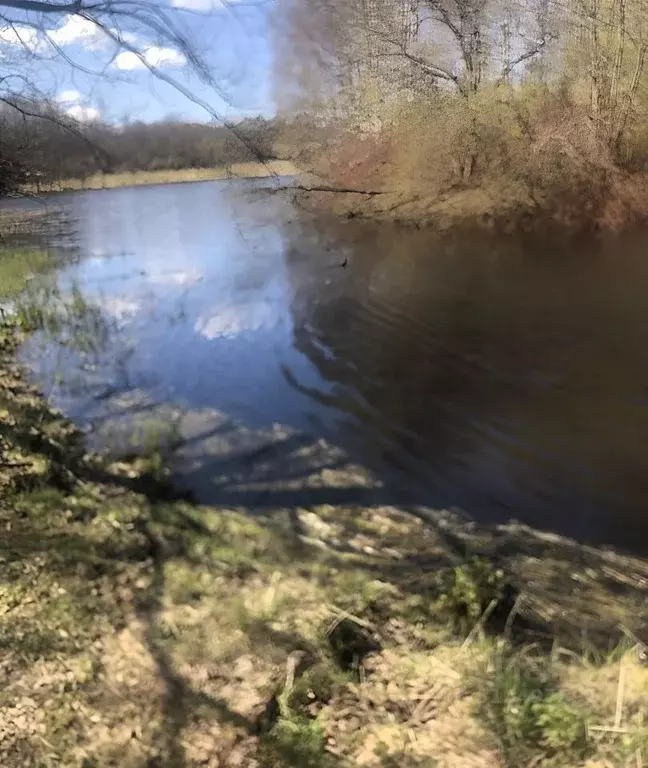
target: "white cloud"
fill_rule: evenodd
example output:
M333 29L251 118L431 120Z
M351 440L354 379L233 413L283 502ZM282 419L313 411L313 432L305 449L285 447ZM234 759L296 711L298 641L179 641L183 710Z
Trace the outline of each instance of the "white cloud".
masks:
M122 41L127 44L134 45L138 44L139 40L138 36L136 34L129 32L121 32L117 30L113 29L112 32L116 38Z
M91 122L99 119L101 113L98 109L87 104L83 95L77 89L68 89L61 92L57 95L56 100L63 108L66 114L78 121L83 122Z
M145 68L147 64L152 67L182 67L186 65L186 57L181 53L173 49L154 46L142 51L141 57L130 51L124 51L118 54L115 59L114 64L118 69L125 70L132 70Z
M147 49L144 55L146 60L151 66L158 67L182 67L186 65L186 57L178 51L170 48L156 47L152 47Z
M120 297L106 297L99 301L99 303L107 314L119 321L123 322L133 318L140 310L140 303L136 298Z
M100 50L108 48L112 41L111 35L114 35L115 41L120 40L129 45L136 45L140 42L138 36L131 32L121 32L112 28L108 33L89 20L77 16L67 15L63 24L55 29L48 29L41 31L30 27L19 25L3 26L0 30L0 44L4 43L13 46L23 46L33 51L49 41L60 47L77 44L89 50Z
M67 115L81 122L91 122L99 119L100 115L100 111L96 108L91 106L85 106L81 104L77 104L72 106L71 106L65 110Z
M144 64L136 54L130 51L123 51L116 56L114 62L114 66L122 70L131 70L144 67Z
M22 45L30 49L34 49L38 43L39 38L37 30L32 28L18 25L4 26L0 31L0 43L4 43L10 45Z
M62 46L76 43L80 44L89 49L95 49L100 48L106 44L107 40L106 34L95 24L91 21L77 16L68 15L63 25L55 30L49 30L47 34L52 41L57 45Z
M83 99L82 94L77 90L73 89L69 89L63 91L57 95L56 100L59 104L66 105L72 105L80 103Z

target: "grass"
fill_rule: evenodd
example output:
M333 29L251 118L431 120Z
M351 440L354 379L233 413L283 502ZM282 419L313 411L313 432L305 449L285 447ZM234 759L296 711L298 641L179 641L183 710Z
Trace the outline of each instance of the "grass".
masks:
M552 677L555 668L544 659L533 659L521 651L514 653L505 646L494 646L488 666L486 679L482 680L479 689L482 714L498 738L507 763L514 766L525 764L541 753L555 765L572 765L583 760L591 749L587 731L587 709L579 706L558 689L560 683Z
M43 249L29 248L9 248L0 250L0 301L7 300L15 296L25 288L33 276L41 273L53 265L54 260L52 254Z
M66 179L43 185L31 191L45 192L109 189L122 187L217 180L233 178L263 178L272 174L283 175L295 175L296 169L291 162L272 160L264 164L257 162L237 163L227 167L149 171L142 171L94 174L84 179Z
M578 550L519 529L508 529L500 552L492 541L470 544L470 531L452 530L475 555L459 558L447 550L448 524L440 538L433 527L397 509L324 507L275 511L261 518L239 510L198 506L173 496L163 464L164 445L177 437L155 426L147 433L142 454L118 461L85 453L81 434L27 385L14 361L17 330L4 326L0 331L0 580L0 762L3 766L82 765L159 766L240 765L279 768L310 766L539 766L642 765L648 753L648 732L644 724L648 684L640 640L611 646L583 639L582 626L596 614L609 641L612 627L622 621L629 637L645 619L643 589L634 597L604 589L591 574L622 572L624 585L642 578L642 563L626 559L617 564L611 554ZM581 565L578 596L569 579Z

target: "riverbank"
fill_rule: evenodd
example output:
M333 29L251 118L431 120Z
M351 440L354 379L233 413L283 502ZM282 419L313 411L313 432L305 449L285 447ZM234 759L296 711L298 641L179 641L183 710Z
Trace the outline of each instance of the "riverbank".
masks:
M639 159L646 148L635 143L622 153L594 129L588 113L578 105L546 93L530 92L523 97L500 98L499 92L484 94L472 104L460 98L438 94L423 101L403 104L376 118L374 125L352 129L340 122L322 129L318 145L302 153L301 168L305 172L296 184L296 201L308 208L354 218L378 219L443 230L466 226L502 231L544 231L548 226L561 230L618 230L634 226L648 219L648 175Z
M51 192L108 189L133 186L192 182L231 179L267 178L274 175L281 176L291 176L297 172L295 166L288 161L271 160L264 164L258 162L240 163L233 164L229 167L211 168L124 172L111 174L95 174L84 179L64 179L51 184L39 185L37 189L33 188L29 191L42 193Z
M391 507L316 506L312 508L232 509L201 507L173 496L161 451L153 447L144 455L117 461L86 452L82 435L29 386L14 359L20 331L5 326L0 333L0 526L0 640L2 644L0 708L0 762L6 767L35 765L398 766L642 765L648 753L648 730L644 725L648 676L641 634L645 621L646 563L517 526L480 529L452 513L416 514ZM329 470L322 483L336 483Z
M292 192L294 201L298 206L315 213L326 213L341 217L383 221L420 228L427 227L442 232L464 228L481 229L503 233L545 231L549 228L567 232L582 231L618 231L639 225L648 219L648 177L641 174L620 174L612 182L607 194L601 199L575 201L569 198L534 198L523 185L503 182L448 190L442 193L420 189L400 189L395 184L393 189L387 184L348 185L346 178L330 180L304 173L298 178Z

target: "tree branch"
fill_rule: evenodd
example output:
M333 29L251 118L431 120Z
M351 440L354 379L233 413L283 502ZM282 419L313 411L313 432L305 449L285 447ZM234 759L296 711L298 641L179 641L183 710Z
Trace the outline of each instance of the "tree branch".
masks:
M31 110L27 107L21 104L18 98L14 99L11 97L0 96L0 102L5 104L18 112L25 118L33 118L45 121L56 125L72 134L84 142L92 149L96 156L105 161L110 159L109 155L106 151L99 147L80 131L71 124L54 115Z
M402 44L394 40L389 36L376 29L370 28L369 33L381 39L396 48L397 50L391 53L382 53L378 56L385 57L389 57L402 56L427 71L434 76L452 82L460 88L459 78L444 68L434 64L421 57L407 51L406 47Z
M82 0L76 0L73 3L61 4L47 2L40 0L0 0L0 7L6 7L19 10L39 12L40 13L67 14L78 14L83 8Z
M171 76L165 73L147 61L141 51L120 37L117 33L95 18L81 13L81 17L93 21L111 39L123 48L137 56L144 66L154 77L170 85L189 100L206 111L211 117L229 130L232 134L268 172L270 177L278 182L278 176L268 165L259 151L249 139L243 135L233 123L225 118L206 102L195 95L188 89ZM206 82L213 83L206 68L202 74ZM182 49L191 55L191 48L187 46Z
M541 42L536 45L536 47L524 53L508 64L502 71L501 75L495 83L495 87L500 86L506 79L509 74L520 64L525 61L538 55L545 46L548 38L545 37Z

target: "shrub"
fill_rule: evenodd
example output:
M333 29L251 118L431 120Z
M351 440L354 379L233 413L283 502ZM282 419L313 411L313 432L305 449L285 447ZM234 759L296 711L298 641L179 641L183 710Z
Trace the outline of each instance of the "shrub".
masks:
M574 765L588 750L585 714L557 690L547 669L535 666L522 654L511 655L507 650L496 649L494 659L480 693L482 714L497 737L510 766L517 766L539 757L550 759L552 765Z
M456 630L465 633L470 630L479 619L492 600L500 600L504 592L504 574L489 561L481 558L474 558L466 563L443 572L439 578L440 597L436 601L433 607L446 620L450 621Z

